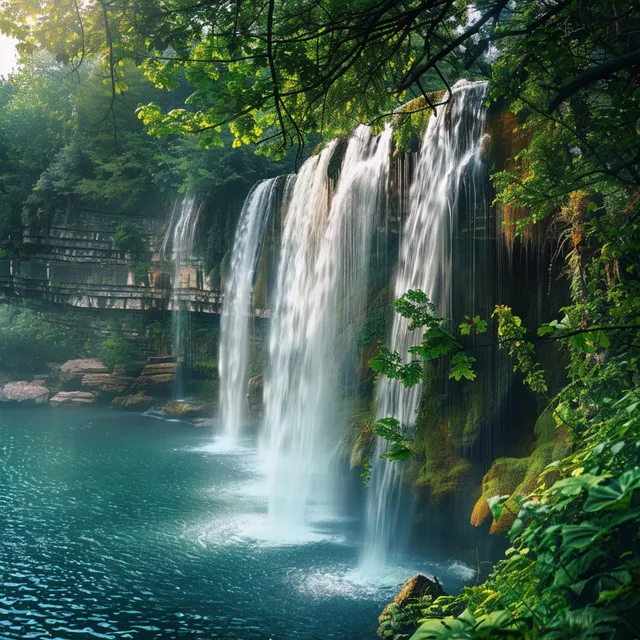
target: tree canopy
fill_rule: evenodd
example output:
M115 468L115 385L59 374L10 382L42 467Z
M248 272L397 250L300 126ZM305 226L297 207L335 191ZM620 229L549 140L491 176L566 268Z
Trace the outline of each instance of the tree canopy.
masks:
M175 89L183 76L192 88L182 107L166 109L159 101L151 101L139 112L150 131L161 136L174 132L199 133L204 144L219 144L223 126L229 126L237 144L260 143L279 153L292 144L302 144L313 131L329 136L352 129L356 123L375 120L412 98L449 86L452 79L469 74L493 78L493 96L519 100L530 109L563 122L567 105L582 118L594 116L592 109L622 108L617 125L628 127L637 120L637 71L640 55L637 28L640 12L634 1L560 0L482 0L474 3L460 0L336 0L201 2L190 0L145 0L73 2L58 0L4 0L0 5L0 29L20 39L22 52L45 48L77 69L90 57L100 58L105 82L111 89L113 103L129 89L128 59L134 61L158 88ZM636 172L638 157L611 141L617 153L594 153L602 171ZM567 132L582 139L580 122L573 122Z

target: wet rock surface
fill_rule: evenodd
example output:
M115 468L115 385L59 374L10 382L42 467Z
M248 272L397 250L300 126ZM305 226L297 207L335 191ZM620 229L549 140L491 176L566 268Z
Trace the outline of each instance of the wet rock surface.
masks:
M446 594L436 577L431 579L421 574L417 574L406 581L394 599L394 602L400 606L404 606L410 599L420 598L428 595L435 598Z
M214 419L210 418L201 418L193 420L194 426L198 428L206 428L213 429L215 425Z
M207 412L207 407L203 404L180 401L174 401L164 404L164 412L167 417L189 419L200 417Z
M248 416L251 421L256 421L261 420L264 416L264 402L263 398L264 388L264 384L263 375L258 375L249 379L247 385L247 400Z
M113 408L117 408L142 411L149 409L154 403L154 398L143 393L135 393L137 394L130 395L118 396L113 399L110 406Z

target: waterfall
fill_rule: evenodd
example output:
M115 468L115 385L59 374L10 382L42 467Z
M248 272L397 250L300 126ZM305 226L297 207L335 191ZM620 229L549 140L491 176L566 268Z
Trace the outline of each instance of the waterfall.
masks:
M258 182L245 200L235 234L229 276L225 284L225 293L222 311L219 364L220 386L220 413L225 435L231 447L237 444L245 419L246 380L249 349L249 336L252 288L259 254L268 221L276 205L276 197L278 178Z
M188 351L190 340L190 320L189 309L183 304L182 295L182 290L197 286L197 274L194 268L193 250L194 246L195 232L201 208L192 196L186 196L176 201L174 205L167 230L161 246L161 255L163 260L172 263L172 296L171 300L172 318L172 351L178 363L184 362L188 357ZM174 398L180 398L184 395L180 368L177 369L175 381Z
M402 231L399 260L394 285L394 299L411 289L422 289L436 305L439 313L445 317L451 317L452 258L451 245L457 210L460 206L475 207L474 198L482 198L482 189L471 190L472 202L459 197L464 182L473 181L476 174L485 177L483 154L486 84L460 81L453 87L450 102L430 119L420 149L414 178L410 187L409 210ZM378 457L386 450L386 441L379 439L372 469L372 481L367 494L365 545L362 565L369 569L383 566L397 536L401 505L401 477L404 465ZM414 425L421 397L421 384L408 389L396 381L381 376L376 389L377 418L395 416L409 433ZM406 359L408 349L421 341L421 332L408 330L407 320L395 313L388 345Z
M372 240L377 221L386 202L392 130L387 129L379 136L373 136L367 127L360 126L351 137L345 152L335 193L328 172L337 144L332 141L319 155L306 161L295 180L284 220L274 313L269 344L270 363L265 382L266 420L262 449L268 471L269 520L279 536L295 536L308 522L331 516L336 503L333 481L332 461L344 433L337 422L336 405L341 400L336 382L344 355L336 347L336 338L363 309L367 287Z

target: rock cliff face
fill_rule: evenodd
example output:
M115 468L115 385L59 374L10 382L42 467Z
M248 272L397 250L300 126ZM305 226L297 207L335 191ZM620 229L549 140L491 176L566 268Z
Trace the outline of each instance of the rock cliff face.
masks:
M177 274L161 261L159 254L162 226L156 217L138 215L134 217L102 212L74 212L72 219L61 213L55 214L49 229L27 227L23 239L24 256L14 259L0 259L0 300L15 297L33 299L79 308L145 311L173 311L176 304L192 312L220 314L222 306L221 292L206 275L199 260L195 259ZM138 231L150 258L143 274L133 256L114 249L114 239L118 225L126 221L133 224ZM267 310L257 310L256 316L268 316ZM177 282L171 282L177 275Z

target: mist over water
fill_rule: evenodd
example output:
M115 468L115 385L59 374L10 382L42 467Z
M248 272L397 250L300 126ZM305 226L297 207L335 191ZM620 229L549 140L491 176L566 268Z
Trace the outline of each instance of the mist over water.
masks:
M1 550L0 555L0 636L13 639L45 637L149 638L172 637L260 639L307 638L362 640L374 636L377 614L410 570L395 571L379 582L366 582L358 571L356 537L353 521L334 522L332 529L285 541L271 538L264 470L253 439L244 440L244 447L232 452L213 449L210 434L179 423L101 409L66 411L4 408L0 414L0 475L4 481L0 501ZM453 589L465 581L453 564L446 585Z

